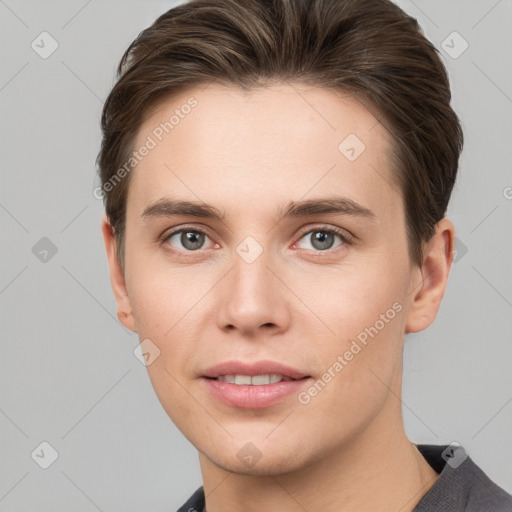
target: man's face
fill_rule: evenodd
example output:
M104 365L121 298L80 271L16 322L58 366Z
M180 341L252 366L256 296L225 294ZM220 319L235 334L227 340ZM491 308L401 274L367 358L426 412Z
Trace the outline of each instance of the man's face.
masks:
M234 472L261 474L288 472L323 458L372 431L372 442L382 442L380 432L399 418L402 346L412 293L421 276L409 261L402 196L393 181L388 159L392 139L373 115L353 99L318 88L283 84L243 93L236 89L212 85L174 97L142 124L135 150L151 139L156 143L132 172L127 204L125 280L133 316L129 325L161 352L147 368L159 400L174 423L193 444L216 465ZM265 359L292 367L307 378L281 386L272 403L256 385L233 388L239 384L213 382L204 376L208 369L222 362L254 363ZM166 215L150 206L164 199L210 205L223 215L221 219L178 214ZM340 199L360 210L282 216L292 202ZM168 134L157 129L179 109L180 117ZM198 102L192 109L182 107L192 96ZM250 393L255 400L244 402Z

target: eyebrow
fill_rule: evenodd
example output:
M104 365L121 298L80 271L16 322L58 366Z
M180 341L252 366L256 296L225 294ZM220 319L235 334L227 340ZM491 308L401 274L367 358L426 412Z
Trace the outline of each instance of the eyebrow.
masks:
M299 218L319 214L340 214L352 216L358 216L373 219L377 218L375 213L369 209L348 198L338 197L330 197L330 198L303 200L298 202L292 201L278 211L277 221L287 218ZM226 213L212 206L203 202L174 200L169 198L162 198L145 208L141 216L143 218L152 218L176 216L186 216L223 221Z

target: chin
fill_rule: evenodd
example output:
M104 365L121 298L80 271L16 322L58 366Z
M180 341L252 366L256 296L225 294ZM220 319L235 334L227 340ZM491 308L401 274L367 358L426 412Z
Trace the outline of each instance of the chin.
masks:
M308 464L309 456L304 449L304 442L288 438L287 442L281 436L271 441L262 436L261 440L255 436L246 436L244 441L231 439L229 443L220 443L216 446L196 446L204 456L210 460L214 465L226 471L242 475L261 476L275 476L287 474L302 469Z
M213 456L208 457L210 461L218 467L226 471L241 475L254 476L278 476L288 474L294 472L303 468L305 463L303 459L298 459L294 457L290 458L290 454L280 454L274 452L271 457L262 455L260 459L253 463L247 463L240 461L237 456L228 458L224 454L217 457Z

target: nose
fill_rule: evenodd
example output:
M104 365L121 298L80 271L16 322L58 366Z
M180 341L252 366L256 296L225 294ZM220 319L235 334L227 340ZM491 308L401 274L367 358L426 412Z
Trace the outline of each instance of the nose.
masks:
M275 334L288 330L291 318L290 301L293 295L283 282L284 281L268 253L264 250L254 261L246 260L237 253L233 256L233 265L231 270L219 284L217 311L217 320L219 328L226 331L236 331L241 335L250 337L257 336L258 332Z

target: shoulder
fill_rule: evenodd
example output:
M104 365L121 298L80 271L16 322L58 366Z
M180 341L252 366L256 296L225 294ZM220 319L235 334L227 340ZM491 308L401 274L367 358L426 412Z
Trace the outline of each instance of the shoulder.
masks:
M468 466L468 479L471 485L470 491L468 495L467 510L472 511L483 511L487 510L495 512L512 512L512 496L492 481L489 478L471 459L467 459L471 462Z
M197 489L187 501L179 508L177 512L203 512L204 507L205 503L205 499L203 485Z
M492 481L468 455L462 447L457 445L417 445L419 450L427 461L439 474L438 479L422 499L413 512L427 512L437 510L448 512L512 512L512 496Z

